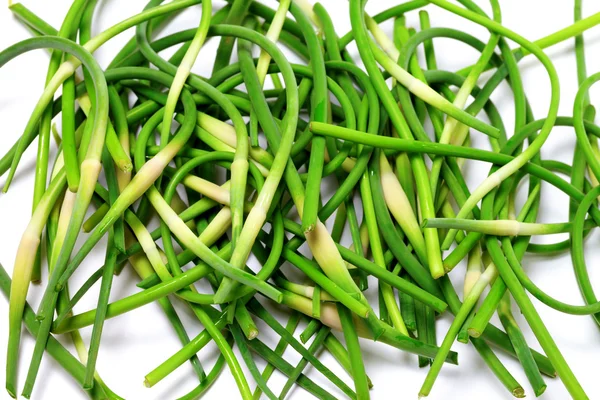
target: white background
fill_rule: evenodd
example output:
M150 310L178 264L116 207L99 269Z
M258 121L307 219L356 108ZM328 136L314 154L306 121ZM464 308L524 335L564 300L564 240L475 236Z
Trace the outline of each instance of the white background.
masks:
M106 322L97 366L99 373L115 392L128 399L171 399L185 394L198 383L188 363L150 390L143 386L144 375L181 347L159 306L152 304ZM0 70L0 149L3 154L20 135L43 86L49 55L42 50L23 55ZM600 358L600 333L590 317L561 315L534 300L540 314L590 398L600 398L597 372ZM402 353L384 345L361 341L367 370L375 386L371 393L373 398L415 398L426 374L426 370L417 368L417 357ZM510 396L471 347L457 343L452 347L460 354L460 367L444 366L430 399L504 399ZM0 195L0 263L11 272L18 242L30 216L36 141L25 154L9 193ZM529 39L535 40L573 23L572 1L507 0L502 2L503 24ZM569 253L550 257L526 256L525 266L532 279L551 294L566 302L580 304L581 298L574 278ZM49 357L44 356L33 399L78 399L86 397L71 378ZM560 115L570 115L577 87L573 40L547 50L558 70L561 86ZM533 58L527 58L520 65L527 94L537 119L546 116L549 97L549 83L545 71ZM97 34L123 19L140 11L146 3L142 1L101 0L97 8L93 33ZM453 70L474 63L477 54L465 46L443 39L435 41L440 68ZM542 151L543 157L571 163L575 138L571 128L556 128ZM542 193L543 204L540 220L546 222L564 221L567 217L567 197L545 184ZM70 3L66 0L42 1L25 1L25 5L58 29ZM8 8L0 8L0 50L29 36L29 32L13 18ZM450 26L473 33L485 41L489 35L485 30L433 7L428 7L433 26ZM600 27L585 34L589 74L600 70ZM239 398L233 379L226 367L206 398ZM330 12L340 37L350 28L346 1L322 1ZM509 133L512 128L513 113L511 92L504 86L492 96L503 115ZM95 55L104 68L133 32L129 30L104 45ZM136 291L134 275L127 269L114 282L111 299L116 300ZM4 384L5 351L7 339L7 302L0 299L0 381ZM600 258L597 235L593 235L586 241L586 256L592 283L600 280L600 274L595 270ZM88 274L101 264L103 247L98 245L90 259L74 277L72 287L77 289ZM183 13L165 32L198 26L200 5ZM217 42L212 39L202 51L194 71L206 74L212 69L211 60ZM33 345L31 336L24 334L18 383L22 386ZM548 387L544 399L560 400L570 398L559 379L547 379ZM505 364L525 388L528 396L534 396L517 361L498 353ZM487 174L488 165L469 163L465 172L472 188ZM191 337L201 328L183 308L178 307ZM97 299L97 288L83 299L76 309L79 313L93 307ZM344 395L310 368L307 375L339 397ZM207 369L211 366L216 354L215 347L209 346L199 354ZM370 0L366 9L373 15L391 3L382 0ZM515 312L529 342L536 349L541 349L516 309ZM349 383L349 379L330 356L323 354L322 360ZM600 11L599 2L587 1L584 5L584 17ZM460 267L451 275L460 294L464 268ZM42 288L34 285L29 294L30 303L37 306ZM438 321L439 343L451 320L445 316ZM279 393L284 381L277 372L270 382L275 393ZM473 133L474 146L487 148L487 141L481 134ZM273 347L276 339L264 328L259 337ZM310 397L303 389L294 388L289 398L301 399ZM419 27L416 11L408 15L409 26ZM294 364L300 359L292 350L284 356ZM81 331L87 341L92 330L88 328ZM553 241L564 237L535 239ZM390 34L391 22L383 26ZM599 94L592 90L592 103ZM487 10L488 2L478 1ZM1 389L0 398L9 397ZM221 7L223 2L217 1L214 8Z

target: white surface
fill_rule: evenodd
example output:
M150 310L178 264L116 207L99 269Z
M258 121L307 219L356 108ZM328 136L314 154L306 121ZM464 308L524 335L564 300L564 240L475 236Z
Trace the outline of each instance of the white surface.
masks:
M128 399L171 399L186 393L198 383L188 363L150 390L143 386L144 375L177 350L180 345L157 305L153 304L106 322L98 362L98 372L115 392ZM44 51L37 51L23 56L3 67L0 73L0 119L2 126L0 153L4 153L20 134L43 87L48 58ZM591 318L560 314L534 301L540 314L590 398L600 398L597 370L600 353L599 332ZM402 353L384 345L362 342L366 368L375 386L371 393L374 399L415 398L426 374L426 369L417 369L415 356ZM455 344L452 348L460 353L460 367L444 366L431 395L430 399L507 399L509 395L470 346ZM36 141L25 155L9 193L0 195L0 262L11 272L18 242L30 214ZM540 38L572 23L572 1L508 0L502 2L503 24L531 40ZM567 302L581 304L581 298L573 275L569 254L549 258L526 256L526 267L533 280L550 293ZM43 359L33 399L78 399L86 397L73 381L49 356ZM571 115L573 101L577 88L572 40L548 51L559 73L561 85L560 115ZM543 118L548 107L549 89L547 75L534 59L528 57L520 65L527 94L537 118ZM98 7L94 34L141 10L146 1L100 0ZM435 42L440 68L454 69L471 64L476 58L475 52L444 39ZM571 163L574 135L571 129L556 127L542 153L544 157ZM566 221L567 197L545 184L543 188L541 220L547 222ZM7 8L0 8L0 50L31 35L13 18ZM60 24L71 1L25 1L25 5L56 27ZM485 39L488 32L434 7L430 7L432 26L450 26L471 32ZM239 398L238 392L226 367L206 398ZM586 33L589 74L600 70L600 27ZM346 1L322 1L330 11L340 37L350 28ZM7 301L0 300L0 380L4 386L5 351L7 339ZM136 291L134 275L127 269L114 283L111 299L116 300ZM95 54L103 67L134 32L130 30L107 43ZM509 133L512 125L512 97L504 85L493 97L504 117ZM592 281L598 283L600 276L594 269L600 259L597 234L586 241L586 256ZM103 250L99 245L92 258L74 278L73 288L77 288L89 273L101 264ZM548 400L566 399L570 397L559 379L547 379L548 389L542 398ZM24 334L18 383L22 386L33 345L31 336ZM197 5L177 19L176 30L197 26L201 8ZM517 361L498 353L515 377L525 388L528 396L534 396ZM468 183L474 187L487 173L488 165L472 163L467 168ZM211 69L209 53L215 49L214 39L202 53L194 71L207 73ZM184 309L179 307L191 337L201 328ZM338 397L343 395L312 369L307 374ZM217 350L210 346L199 355L206 368L211 367ZM80 312L92 308L97 298L96 288L75 309ZM382 0L370 0L367 9L372 15L390 3ZM532 347L540 348L517 310L517 316ZM584 16L600 11L600 3L587 1L584 8ZM30 304L37 305L42 287L33 286L29 296ZM463 270L462 266L450 275L461 291ZM450 323L447 316L438 321L439 341ZM277 372L270 382L277 394L284 381ZM324 354L321 359L336 372L343 373L332 358ZM486 147L487 140L478 133L473 135L475 146ZM293 389L291 399L309 398L303 389ZM417 13L408 14L409 25L418 27ZM295 364L299 357L289 350L285 356ZM273 347L275 338L267 339L261 331L261 338ZM89 328L82 331L86 342L92 332ZM487 10L487 1L477 1ZM592 91L592 102L597 98L597 91ZM0 398L9 397L0 388ZM391 26L389 22L384 28L390 33Z

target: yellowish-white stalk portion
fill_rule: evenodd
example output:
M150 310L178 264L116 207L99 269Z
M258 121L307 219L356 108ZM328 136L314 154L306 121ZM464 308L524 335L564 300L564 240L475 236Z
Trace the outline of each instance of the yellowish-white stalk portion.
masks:
M223 185L219 186L196 176L187 175L182 181L185 186L223 205L230 206L230 181L225 182ZM244 208L245 212L250 212L255 203L247 200L244 204Z
M279 3L278 9L265 36L273 42L276 43L278 39L284 23L285 22L286 14L292 0L281 0ZM257 73L260 84L262 85L266 76L271 58L269 54L262 48L257 65ZM312 14L312 7L310 7L310 11Z
M222 187L212 182L196 176L192 175L187 175L182 181L183 184L189 188L203 195L212 199L221 204L230 205L230 191L222 188Z
M92 107L92 104L88 94L85 93L77 98L80 107L87 117L88 117ZM123 155L127 157L127 161L122 162L117 165L117 170L126 173L130 174L133 167L130 157L127 151L124 151ZM116 136L113 125L109 122L107 126L107 134L111 134ZM126 148L123 149L128 149L128 147Z
M464 287L464 296L467 296L471 291L476 282L478 281L482 274L481 265L482 265L481 254L481 249L478 243L469 253L466 272L465 276Z
M394 173L386 157L380 157L381 183L385 200L390 211L406 235L413 247L417 255L421 261L426 261L427 257L425 241L415 214L412 208L409 200Z
M56 125L56 123L52 123L51 127L51 131L54 139L57 146L60 146L62 142L61 136Z
M495 280L498 275L498 271L494 263L490 263L485 270L478 280L474 284L469 292L469 294L464 297L466 298L473 298L479 299L485 288Z
M375 40L383 50L387 53L390 58L396 62L399 60L400 54L394 43L386 34L376 21L365 13L365 18L366 26L373 36Z
M237 146L237 142L235 128L231 125L201 112L198 112L197 123L199 126L221 142L226 146L215 150L226 151L234 153ZM263 176L267 176L269 171L264 165L260 163L260 160L266 160L272 164L273 156L265 150L259 147L249 147L249 155L252 161L258 168Z
M311 299L314 297L314 293L315 287L313 286L294 283L286 280L282 278L275 278L275 282L282 288L291 292L305 297ZM320 300L334 302L338 301L327 292L321 289L320 294Z
M320 22L313 10L313 5L310 1L306 0L293 0L294 4L295 4L301 8L304 14L308 16L311 21L316 27L320 27Z
M128 223L141 246L145 254L156 273L162 281L166 281L172 278L171 274L170 274L154 240L144 224L134 215L128 217Z
M339 252L325 225L317 218L314 230L305 233L306 239L312 252L313 256L326 274L330 278L343 289L349 293L361 293L348 272L346 265Z
M378 63L383 64L393 78L394 78L410 92L424 101L435 106L452 104L421 80L414 77L407 71L398 65L396 61L392 60L388 55L374 45L372 46L374 55Z
M75 203L76 197L76 193L67 188L61 207L59 219L57 225L56 235L54 240L51 255L51 259L49 267L50 271L54 269L67 232L69 223Z
M199 126L221 142L226 146L215 150L222 151L235 152L235 148L237 147L236 140L235 130L233 126L201 112L198 112L197 122ZM263 176L267 176L269 171L261 162L261 159L272 163L274 157L265 150L259 147L250 147L249 152L251 160L258 168ZM353 169L357 161L350 157L347 157L342 164L343 171L349 172ZM326 150L325 155L325 161L330 161L330 158Z
M202 29L198 29L196 34L192 41L190 46L186 52L177 70L169 91L165 107L164 117L162 125L162 133L169 133L171 124L171 119L174 113L176 105L184 86L206 37L207 32Z
M166 266L166 261L163 254L159 249L147 228L134 215L127 218L131 228L142 248L146 256L152 267L162 281L169 281L172 277ZM214 244L227 230L231 224L231 210L227 207L223 207L217 214L211 222L203 231L198 239L207 246Z

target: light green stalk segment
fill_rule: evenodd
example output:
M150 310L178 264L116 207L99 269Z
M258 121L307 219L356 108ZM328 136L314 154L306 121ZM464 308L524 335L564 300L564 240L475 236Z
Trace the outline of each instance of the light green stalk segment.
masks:
M499 130L479 120L467 113L463 110L456 107L426 84L412 76L412 75L402 68L372 42L370 42L373 54L377 62L401 84L407 88L413 94L425 102L465 124L491 137L496 138L499 136Z
M127 220L128 224L140 244L154 271L162 281L166 281L172 278L166 266L166 263L146 227L135 214L129 214Z
M126 119L126 115L122 115L112 107L115 123L116 134L123 150L128 150L130 147L130 143L129 130ZM122 192L131 180L132 171L124 171L121 169L117 169L116 174L119 190L119 192ZM116 102L119 95L114 86L109 86L109 100ZM125 114L124 106L120 111Z
M540 47L496 22L443 0L429 0L430 2L483 26L491 31L503 36L519 44L535 55L545 68L549 76L551 85L551 95L548 116L537 137L527 148L513 160L488 176L471 194L457 215L457 218L466 218L478 202L489 192L518 170L537 154L549 136L557 118L560 92L559 79L553 64L546 54L542 51ZM441 249L448 249L453 241L457 231L453 229L448 232Z
M279 276L274 276L273 279L278 286L290 292L303 296L307 298L314 298L316 286L312 286L294 283L286 280ZM339 301L324 290L320 290L320 300L324 302L326 301L331 302L336 302Z
M350 293L361 293L348 271L348 269L326 227L322 222L318 221L314 230L305 233L307 242L315 259L324 271L328 277L344 290Z
M241 234L243 222L243 213L247 176L249 167L248 160L248 143L246 137L244 137L236 148L234 160L231 166L231 197L230 206L232 213L232 243L235 245Z
M534 44L543 49L547 48L578 35L599 24L600 24L600 11L586 18L580 20L569 26L542 38L534 42ZM524 55L532 54L532 52L524 46L514 50L513 52L516 53L520 52Z
M198 125L201 129L198 133L202 134L202 128L208 133L216 138L230 149L225 151L235 152L237 145L236 131L234 127L207 114L198 111ZM273 162L273 156L267 151L259 147L254 147L249 150L249 156L259 163L259 168L270 168ZM205 136L200 136L204 140ZM214 149L220 151L220 149Z
M278 8L265 36L268 39L275 43L277 42L285 21L287 12L291 3L291 0L281 0L279 4ZM263 49L261 49L256 68L258 80L261 87L263 86L271 59L270 55ZM251 143L253 147L259 147L257 131L258 129L258 120L254 108L251 108L250 115L250 121L252 125L256 127L256 133L251 133ZM275 87L282 87L282 85L277 74L271 74L273 82Z
M597 25L600 24L600 11L590 16L575 22L575 23L533 42L533 44L537 45L539 48L544 49L551 47L566 40L577 36ZM515 55L520 54L524 56L532 54L527 48L519 47L512 50ZM469 66L457 71L457 75L467 76L473 66ZM493 67L489 65L486 68L487 71Z
M455 229L481 233L496 236L523 236L546 235L569 232L572 230L573 226L572 222L557 223L530 223L507 219L505 220L472 220L456 218L436 218L423 221L423 227L430 228ZM597 225L590 219L584 227L591 228Z
M180 182L187 187L221 204L226 205L230 205L230 181L225 182L222 186L220 186L210 181L194 175L188 175Z
M235 318L238 324L242 330L245 336L249 340L253 340L258 336L259 332L258 328L254 322L251 315L244 304L240 304L239 301L236 305L235 314Z
M476 304L482 293L489 283L493 281L498 276L498 272L494 264L490 264L464 300L463 304L452 323L443 341L424 382L419 393L419 397L423 397L428 396L439 373L443 365L447 355L461 327Z
M235 153L235 145L232 147L220 139L211 132L198 128L197 131L199 137L211 148L216 151L221 151ZM269 170L263 165L267 163L270 165L272 161L272 156L267 153L262 153L262 149L250 148L250 156L252 157L250 161L256 166L264 177L268 176ZM230 126L229 124L223 123L223 125ZM265 159L270 161L265 162ZM263 158L260 156L266 156Z
M170 134L171 121L181 92L194 64L202 46L204 44L211 22L212 5L210 0L204 0L202 3L202 15L200 24L192 41L182 61L177 69L176 73L170 88L166 104L161 131L161 147L166 145ZM248 168L248 143L245 137L245 130L242 130L243 135L238 135L241 140L237 140L238 145L236 146L234 162L231 167L231 179L232 183L231 196L232 224L232 243L236 243L241 231L243 223L243 208Z

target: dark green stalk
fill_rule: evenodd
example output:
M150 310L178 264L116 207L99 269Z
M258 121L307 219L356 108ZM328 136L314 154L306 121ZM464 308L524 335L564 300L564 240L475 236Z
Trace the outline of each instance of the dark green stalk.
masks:
M298 363L294 369L294 371L289 376L279 396L280 399L284 399L287 395L293 386L298 377L306 367L308 363L307 359L303 357ZM314 339L308 349L308 353L309 352L314 355L322 348L324 341L330 332L330 327L322 326L317 333Z

